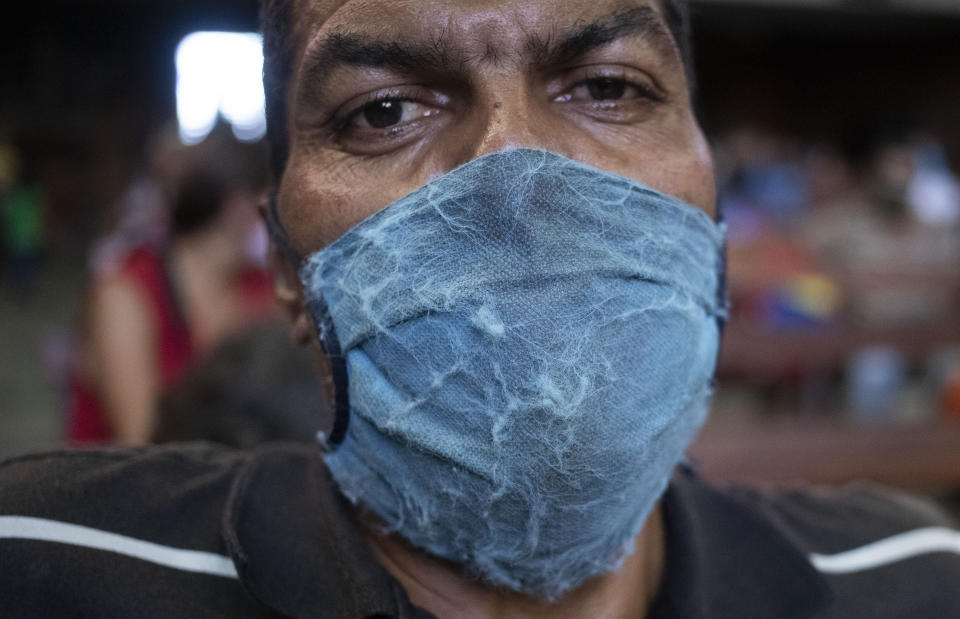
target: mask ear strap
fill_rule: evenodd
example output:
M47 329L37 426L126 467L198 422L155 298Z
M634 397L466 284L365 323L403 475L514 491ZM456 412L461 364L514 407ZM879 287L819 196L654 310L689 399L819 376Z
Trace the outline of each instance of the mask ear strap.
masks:
M309 311L317 324L319 341L325 354L329 359L334 386L334 422L332 430L325 440L324 446L327 451L333 451L344 441L349 424L349 387L346 361L326 302L322 298L310 303ZM275 193L270 196L265 219L270 238L282 256L299 270L305 262L299 252L295 249L279 219L277 197Z
M334 423L331 431L325 441L325 449L329 452L334 450L345 440L350 418L349 395L349 384L346 359L342 352L341 346L331 317L324 299L320 298L310 303L310 313L314 318L317 326L319 340L324 352L330 363L334 389Z
M718 261L717 308L718 306L717 319L721 339L724 334L729 312L730 304L727 281L728 277L727 266L727 243L724 241Z
M722 340L724 334L729 312L730 306L728 287L728 250L726 238L724 238L718 259L717 304L717 322L721 339ZM718 201L716 209L716 223L723 226L725 219L722 204Z

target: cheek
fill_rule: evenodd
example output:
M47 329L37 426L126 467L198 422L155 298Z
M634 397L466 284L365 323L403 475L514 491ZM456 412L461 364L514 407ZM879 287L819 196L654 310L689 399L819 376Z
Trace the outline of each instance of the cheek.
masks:
M314 152L307 149L300 153L294 153L289 161L278 196L279 215L294 246L301 255L305 256L326 246L341 236L352 227L396 200L412 192L449 169L442 149L429 150L424 143L407 148L402 156L378 161L361 160L331 151Z
M278 209L280 218L295 248L304 256L325 247L357 223L366 218L385 204L382 190L378 191L376 185L351 173L349 167L330 165L318 166L314 157L295 157L291 158L278 195Z
M714 217L717 197L712 157L709 146L694 119L690 117L663 127L643 127L635 131L617 130L590 135L592 139L570 142L578 147L562 154L594 166L635 180L661 192L674 196Z
M672 149L668 147L648 149L641 153L633 164L631 172L625 175L636 179L659 191L676 197L687 203L700 209L715 218L717 196L712 157L705 140L700 136L691 140L687 147L680 149Z
M690 148L681 156L677 157L674 164L664 171L663 186L660 190L675 196L688 203L699 208L712 217L716 217L717 192L711 151L701 132L697 130L695 135L691 137Z

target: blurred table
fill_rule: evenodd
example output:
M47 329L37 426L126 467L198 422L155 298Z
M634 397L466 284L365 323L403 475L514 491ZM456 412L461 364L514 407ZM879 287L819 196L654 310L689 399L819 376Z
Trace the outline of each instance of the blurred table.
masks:
M796 483L840 484L859 479L867 479L917 492L941 493L960 490L960 424L943 421L920 426L866 426L836 421L794 419L763 422L725 421L720 419L708 424L689 453L706 479L717 481L727 481L756 484L775 483L779 485Z
M726 331L719 363L719 373L723 376L741 376L759 379L776 377L791 372L802 373L842 369L853 351L869 346L888 346L896 348L912 361L920 361L941 347L960 346L960 319L955 324L923 325L873 330L861 330L841 327L790 331L768 331L740 323L731 322Z

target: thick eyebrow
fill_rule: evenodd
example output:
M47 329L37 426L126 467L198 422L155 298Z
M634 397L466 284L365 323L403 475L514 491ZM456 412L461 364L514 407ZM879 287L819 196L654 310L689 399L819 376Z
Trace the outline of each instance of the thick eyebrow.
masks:
M572 62L590 52L624 38L638 37L647 40L661 53L669 57L677 54L676 45L668 28L655 10L648 6L639 6L616 11L587 24L577 24L566 32L557 37L542 38L534 35L527 42L527 51L536 66L561 66Z
M448 73L462 66L468 56L461 50L457 50L443 34L431 41L421 43L399 40L385 41L357 33L338 31L329 34L316 45L310 46L303 61L302 82L305 93L312 98L323 94L328 79L336 69L345 66L389 69L408 74L439 74ZM609 13L589 23L578 23L558 35L529 35L523 50L530 65L555 67L570 63L590 52L624 38L638 37L648 41L661 53L671 57L677 54L672 35L656 11L648 6L636 6ZM504 52L488 46L485 58L494 59L505 56Z
M330 72L339 65L361 66L392 69L401 71L426 70L440 70L448 64L449 55L442 37L436 41L425 45L412 45L408 42L375 40L356 33L335 32L328 35L321 45L307 56L305 62L309 64L311 70L316 69L323 72Z
M302 80L306 91L311 95L323 95L327 80L338 67L347 66L389 69L403 73L439 73L450 70L451 57L442 37L428 44L414 44L404 41L382 41L354 33L336 32L330 34L318 45L307 52L303 62Z

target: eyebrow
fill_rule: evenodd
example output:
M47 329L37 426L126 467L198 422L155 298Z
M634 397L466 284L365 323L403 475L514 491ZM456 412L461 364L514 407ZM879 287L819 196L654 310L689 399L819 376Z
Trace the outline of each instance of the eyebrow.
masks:
M308 55L304 63L309 66L309 71L318 75L328 74L341 65L392 69L404 72L428 70L440 70L449 64L449 53L441 38L430 44L412 44L400 41L379 41L354 33L335 32L328 35L320 47Z
M346 66L386 69L408 74L446 74L466 63L466 53L449 45L443 34L431 41L420 43L398 40L385 41L357 33L338 31L329 34L317 45L308 50L303 62L302 81L310 94L323 94L328 79L336 69ZM568 64L589 53L621 39L638 37L648 41L662 54L669 56L677 54L673 36L657 12L649 6L635 6L610 13L588 23L580 22L560 34L543 36L530 34L523 48L530 64L539 67L554 67ZM495 61L504 54L489 44L483 58Z
M675 43L672 35L656 11L648 6L636 6L611 13L587 24L577 24L559 37L545 39L534 35L527 41L526 49L537 66L559 66L570 63L592 51L610 44L620 39L638 37L647 40L660 52L668 56L676 53Z

